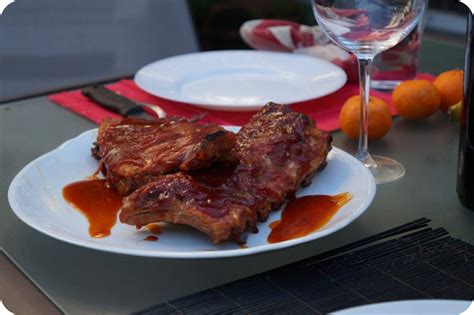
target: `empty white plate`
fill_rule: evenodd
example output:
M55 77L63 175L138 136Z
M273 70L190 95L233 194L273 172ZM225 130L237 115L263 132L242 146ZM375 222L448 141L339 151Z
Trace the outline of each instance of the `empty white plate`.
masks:
M136 84L144 90L156 96L175 101L187 103L210 109L235 111L252 110L257 110L270 101L285 104L289 104L318 98L337 91L346 83L347 77L342 69L331 63L314 57L285 53L241 50L243 51L220 51L193 53L164 59L150 64L139 70L135 77Z

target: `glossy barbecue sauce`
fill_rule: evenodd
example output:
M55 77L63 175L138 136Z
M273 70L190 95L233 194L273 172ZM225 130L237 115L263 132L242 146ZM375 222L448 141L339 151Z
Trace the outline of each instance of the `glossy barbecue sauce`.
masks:
M319 195L306 196L291 200L283 211L280 220L270 223L271 232L267 240L270 243L275 243L297 238L305 236L323 227L334 215L341 207L351 200L352 196L346 192L335 196Z
M161 233L161 229L160 225L155 223L151 223L146 226L146 229L151 233L155 235L150 235L145 237L144 240L147 241L156 241L159 239L156 235L162 234Z
M63 196L65 200L78 210L85 215L89 223L89 233L91 237L98 238L109 236L112 228L115 224L117 219L117 214L122 204L122 197L105 183L107 182L103 179L90 179L71 183L63 188Z
M153 235L150 235L146 237L143 239L146 241L157 241L158 239L158 237Z

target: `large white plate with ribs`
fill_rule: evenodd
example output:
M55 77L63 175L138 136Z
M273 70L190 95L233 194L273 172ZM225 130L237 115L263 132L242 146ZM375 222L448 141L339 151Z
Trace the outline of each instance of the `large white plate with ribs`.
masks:
M341 68L327 61L313 57L286 53L242 50L200 52L171 57L151 63L139 70L135 76L135 82L142 89L153 95L167 99L196 105L205 108L217 110L238 111L258 110L269 100L283 104L290 104L318 98L339 90L347 82L347 76Z
M148 242L143 240L149 233L143 230L138 230L134 227L117 222L111 231L111 235L105 238L91 238L88 232L89 225L85 217L65 201L62 194L63 187L73 182L83 180L96 171L99 163L90 155L90 149L97 136L97 128L85 132L66 142L56 149L36 159L23 168L12 181L8 194L10 205L17 216L27 224L40 232L62 241L81 246L98 250L131 255L180 259L233 257L253 254L285 248L322 238L343 228L360 216L368 207L374 198L376 186L372 175L359 161L344 151L334 147L328 156L326 167L314 176L312 184L297 191L297 197L307 195L334 195L347 192L354 197L336 213L325 226L306 236L277 243L268 243L267 238L270 232L270 223L280 219L281 210L272 212L268 220L258 224L259 232L255 234L249 233L245 248L231 242L214 245L207 236L189 227L169 224L164 225L158 241ZM238 131L238 128L228 128L232 131Z

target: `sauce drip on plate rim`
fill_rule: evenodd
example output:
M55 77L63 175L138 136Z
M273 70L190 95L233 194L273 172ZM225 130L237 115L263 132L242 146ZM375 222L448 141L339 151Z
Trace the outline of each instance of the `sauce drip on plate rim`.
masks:
M147 241L158 241L160 237L156 236L162 233L162 231L160 225L157 223L150 223L145 226L146 230L152 234L147 236L142 240Z
M159 238L157 236L153 235L148 235L150 236L146 236L144 239L144 241L157 241Z
M270 224L271 231L267 239L268 243L275 243L302 237L307 235L321 228L329 222L339 209L349 202L352 198L351 194L346 192L334 196L326 195L313 195L292 199L282 212L280 220L275 221Z

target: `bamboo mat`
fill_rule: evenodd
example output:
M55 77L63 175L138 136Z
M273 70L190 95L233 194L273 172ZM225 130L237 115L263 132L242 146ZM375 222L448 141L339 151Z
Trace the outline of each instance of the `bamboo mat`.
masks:
M398 227L322 254L270 271L151 307L135 314L168 314L172 313L187 314L256 314L269 313L322 314L360 305L389 301L413 299L451 299L474 300L474 246L461 240L450 237L448 231L442 228L432 229L429 225L430 220L423 218Z

